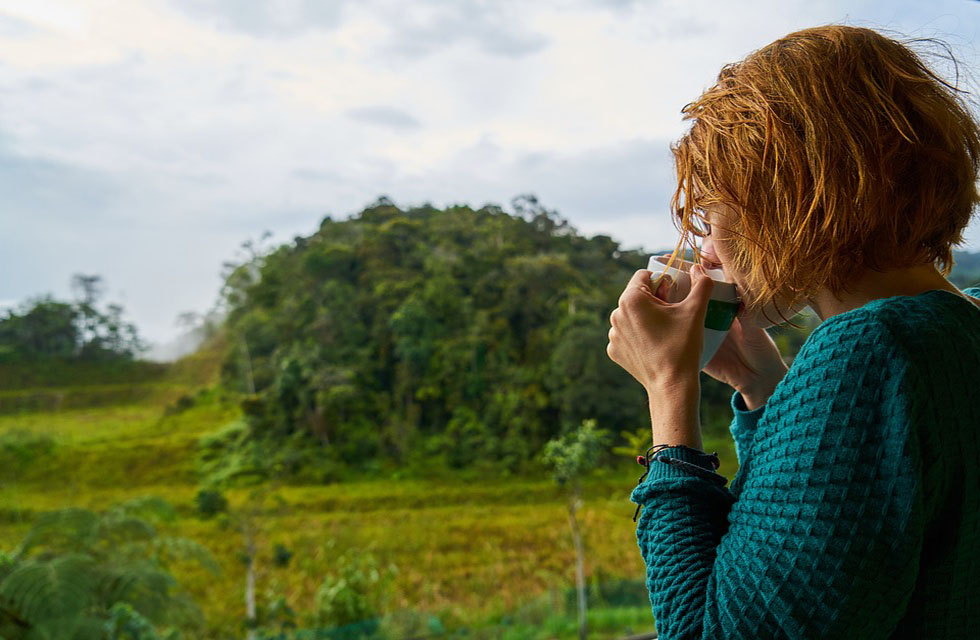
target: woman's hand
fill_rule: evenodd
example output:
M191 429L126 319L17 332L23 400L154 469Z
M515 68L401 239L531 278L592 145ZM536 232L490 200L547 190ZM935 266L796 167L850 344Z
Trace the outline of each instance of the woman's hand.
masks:
M749 408L753 409L764 403L788 370L773 339L764 329L742 324L737 316L728 333L715 354L703 369L705 373L742 393L744 399L751 401Z
M698 366L703 346L704 320L713 284L710 278L693 270L691 291L684 300L674 303L667 302L655 295L650 286L651 270L639 269L633 276L620 297L618 306L611 314L607 353L612 360L624 368L649 391L659 391L674 384L698 379ZM661 283L661 296L666 285Z
M764 403L788 370L775 343L766 330L750 324L744 325L737 316L724 340L715 354L702 370L708 375L740 392L750 409ZM708 237L704 242L701 258L708 269L725 269L714 248L714 238Z

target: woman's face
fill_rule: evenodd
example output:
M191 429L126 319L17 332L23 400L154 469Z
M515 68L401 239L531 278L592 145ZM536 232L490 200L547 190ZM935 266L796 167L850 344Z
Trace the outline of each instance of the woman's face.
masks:
M709 235L703 239L701 249L702 257L709 268L721 268L728 281L739 285L739 279L734 276L738 275L730 272L728 268L729 262L726 247L727 235L724 222L724 205L711 205L704 210L709 224Z
M735 284L738 291L744 291L742 284L743 276L729 269L730 262L727 247L728 236L726 229L725 219L730 211L726 206L718 204L705 207L705 213L710 228L708 236L703 239L701 250L703 259L709 268L720 268L725 275L727 281ZM761 328L767 328L783 322L780 316L780 312L789 320L808 306L805 302L798 303L796 307L788 308L785 297L779 297L777 301L779 306L779 310L770 302L761 310L740 307L738 316L743 325L752 324Z

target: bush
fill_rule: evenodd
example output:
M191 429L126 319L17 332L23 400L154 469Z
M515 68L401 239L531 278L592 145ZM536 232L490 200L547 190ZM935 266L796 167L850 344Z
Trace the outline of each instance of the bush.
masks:
M398 570L393 564L383 569L372 553L349 550L339 557L337 574L325 577L315 596L315 624L323 626L341 626L380 617L391 593L392 581Z
M204 518L210 518L227 510L228 502L224 495L219 490L207 489L202 489L198 491L195 500L195 505L197 513Z
M258 484L271 477L286 477L297 483L330 483L342 479L344 466L334 447L323 447L311 441L307 434L298 432L287 438L274 439L270 437L260 438L252 437L248 419L244 418L233 421L215 432L202 436L197 443L196 467L203 484L233 486L246 486Z
M288 566L293 554L286 546L280 543L276 543L274 547L273 556L273 560L275 567L284 568Z
M196 402L195 397L188 394L183 394L176 400L165 408L164 413L165 416L169 416L178 414L193 408Z
M52 455L56 446L55 441L51 436L22 429L13 429L0 435L0 467L9 473L19 473L46 457Z

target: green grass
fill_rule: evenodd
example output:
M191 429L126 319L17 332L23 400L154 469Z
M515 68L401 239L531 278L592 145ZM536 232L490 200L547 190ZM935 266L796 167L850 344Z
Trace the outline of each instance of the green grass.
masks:
M373 551L383 564L394 563L399 569L392 608L450 612L451 618L466 622L483 613L513 609L529 596L559 585L574 584L574 554L563 498L548 484L514 481L447 487L418 482L372 483L318 487L283 487L277 491L285 503L275 512L259 516L258 548L267 550L264 565L260 565L260 582L286 596L294 609L312 609L315 591L335 558L324 552L326 540L335 540L339 550L350 548ZM242 539L213 521L200 520L191 513L196 486L173 484L131 486L92 486L56 484L5 488L0 510L26 509L37 511L71 505L95 508L136 495L159 495L175 503L182 515L173 532L195 539L213 551L224 569L223 587L217 594L207 574L182 575L182 579L197 596L213 623L229 631L243 612L244 568L238 560ZM609 484L590 485L582 520L591 571L636 577L645 570L635 546L628 478L623 478L618 492ZM29 517L0 525L0 542L9 547L28 529ZM275 542L283 544L295 553L288 570L273 569L268 557ZM233 507L245 501L246 489L229 494Z
M132 362L88 362L51 360L26 363L0 363L0 389L13 390L34 388L67 387L77 388L93 384L97 385L118 383L135 384L157 381L167 377L173 378L173 367L160 363L136 361ZM202 367L192 367L202 372L205 377L212 372Z
M432 612L447 626L486 627L493 638L577 638L577 619L574 610L560 611L535 599L574 584L574 554L564 495L545 473L533 478L506 477L489 466L427 481L389 470L331 485L268 487L280 501L269 501L255 516L259 554L257 592L260 605L280 595L302 616L313 608L316 590L346 548L372 552L382 564L398 567L389 611ZM240 532L194 515L194 500L199 487L193 459L197 438L222 428L241 414L232 399L213 393L202 395L194 408L177 411L177 400L200 389L185 362L182 382L162 376L131 385L152 389L133 400L124 393L103 395L105 402L71 409L22 411L0 416L0 548L16 545L36 513L69 505L98 509L131 497L157 494L174 504L180 515L168 532L194 539L213 551L223 571L220 580L192 567L179 567L177 574L204 609L212 637L241 637L245 568L240 559L243 543ZM643 579L645 568L636 545L630 493L643 469L630 458L614 469L605 470L587 482L581 516L587 554L586 574L595 579ZM636 634L654 628L646 598L629 606L597 608L589 612L590 637L621 637L628 628ZM731 478L737 469L731 439L705 437L705 449L719 451L724 465L719 471ZM272 548L278 542L294 552L288 568L277 568L272 561ZM240 489L227 493L233 509L248 505L250 490ZM91 393L104 393L111 385L85 385ZM30 390L5 391L9 398Z

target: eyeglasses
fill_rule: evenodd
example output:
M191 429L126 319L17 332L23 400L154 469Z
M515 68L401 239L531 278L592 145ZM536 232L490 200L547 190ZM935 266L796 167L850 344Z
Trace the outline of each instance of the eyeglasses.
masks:
M707 221L707 215L703 208L697 207L693 207L691 212L694 217L701 221L706 230L706 235L711 235L711 225ZM685 208L681 206L680 212L682 216L686 214Z

